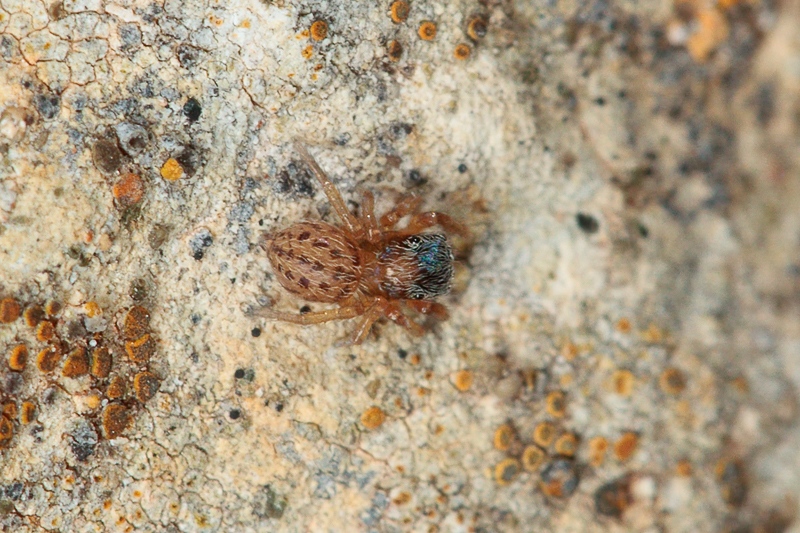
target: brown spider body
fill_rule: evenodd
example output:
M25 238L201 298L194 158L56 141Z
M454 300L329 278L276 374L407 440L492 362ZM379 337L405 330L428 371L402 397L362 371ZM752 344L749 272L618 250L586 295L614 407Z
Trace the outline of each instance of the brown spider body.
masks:
M404 314L401 304L423 314L432 314L442 319L447 317L446 308L430 300L450 290L453 273L453 253L444 235L419 232L436 224L463 235L468 235L466 228L446 215L434 212L415 214L421 202L419 197L407 197L377 221L373 212L373 195L365 192L361 217L356 217L349 212L334 185L302 146L297 146L298 150L319 180L333 207L344 223L342 228L321 222L301 222L265 238L263 245L280 284L288 291L307 301L339 304L338 308L299 315L263 310L259 313L271 318L304 324L364 316L352 339L353 344L362 342L374 322L383 315L420 336L424 330ZM401 230L394 229L398 221L407 215L412 215L408 226Z

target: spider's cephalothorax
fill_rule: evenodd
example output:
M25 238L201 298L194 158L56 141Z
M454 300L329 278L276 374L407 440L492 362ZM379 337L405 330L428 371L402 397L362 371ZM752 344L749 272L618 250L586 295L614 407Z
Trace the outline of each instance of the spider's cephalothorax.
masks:
M421 300L431 299L449 292L452 283L454 254L444 235L438 234L421 234L410 236L388 245L378 257L383 276L381 288L389 298Z
M338 303L340 307L298 315L262 309L259 314L270 318L302 324L312 324L364 315L351 340L355 344L362 342L376 320L384 315L419 336L425 331L421 326L407 317L403 306L444 320L448 315L445 307L430 300L448 292L452 283L454 254L444 235L421 233L426 229L436 225L465 237L469 234L465 227L445 214L434 212L417 213L422 200L415 196L407 196L378 220L374 214L374 197L369 191L364 193L360 218L349 212L337 189L301 144L296 147L314 173L343 223L342 228L321 222L303 222L264 238L263 244L280 284L289 291L308 301ZM397 223L408 214L411 218L404 229L396 229Z

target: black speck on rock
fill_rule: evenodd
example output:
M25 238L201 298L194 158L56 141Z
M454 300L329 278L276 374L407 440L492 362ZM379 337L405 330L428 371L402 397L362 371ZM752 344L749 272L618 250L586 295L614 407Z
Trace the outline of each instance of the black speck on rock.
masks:
M183 107L183 113L187 118L190 122L196 122L200 117L202 112L202 108L200 104L196 99L192 97L187 100Z
M37 94L34 98L34 105L45 120L50 120L56 117L60 111L61 101L59 95L49 94Z
M265 485L254 495L253 502L253 514L262 519L280 519L283 515L287 505L286 499L282 497L269 485Z
M194 259L200 261L204 256L205 250L213 244L213 237L208 229L204 228L196 233L189 241L189 245Z
M98 435L96 431L90 423L86 419L80 418L74 424L70 433L70 447L75 456L78 461L85 461L94 453L98 440Z
M590 215L583 213L578 213L576 216L576 221L580 229L589 234L596 233L599 229L599 224L596 218Z

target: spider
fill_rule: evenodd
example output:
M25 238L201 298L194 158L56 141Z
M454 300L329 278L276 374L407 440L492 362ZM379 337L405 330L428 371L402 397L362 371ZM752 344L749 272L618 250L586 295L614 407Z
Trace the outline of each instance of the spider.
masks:
M288 291L307 301L339 304L336 308L299 314L263 309L256 313L271 319L306 325L362 317L350 340L351 345L362 343L376 320L384 316L404 327L413 335L422 336L424 328L405 314L404 308L444 320L449 316L446 307L431 300L448 292L452 283L454 254L444 234L421 232L437 225L448 231L466 237L470 234L466 227L445 214L434 212L418 213L423 198L413 195L405 196L390 210L378 219L374 212L374 195L369 191L364 191L360 217L350 212L336 187L303 145L298 143L295 148L317 179L342 223L342 228L322 222L301 222L274 234L265 234L261 243L281 285ZM411 218L404 229L396 229L397 223L407 215Z

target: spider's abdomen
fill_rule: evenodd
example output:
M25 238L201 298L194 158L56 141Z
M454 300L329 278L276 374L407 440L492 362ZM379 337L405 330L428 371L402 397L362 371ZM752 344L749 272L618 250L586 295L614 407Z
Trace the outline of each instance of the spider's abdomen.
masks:
M272 237L267 249L268 258L281 285L289 291L308 301L323 302L338 302L353 294L358 288L362 273L361 259L357 245L341 230L334 226L319 222L299 223L279 232Z

